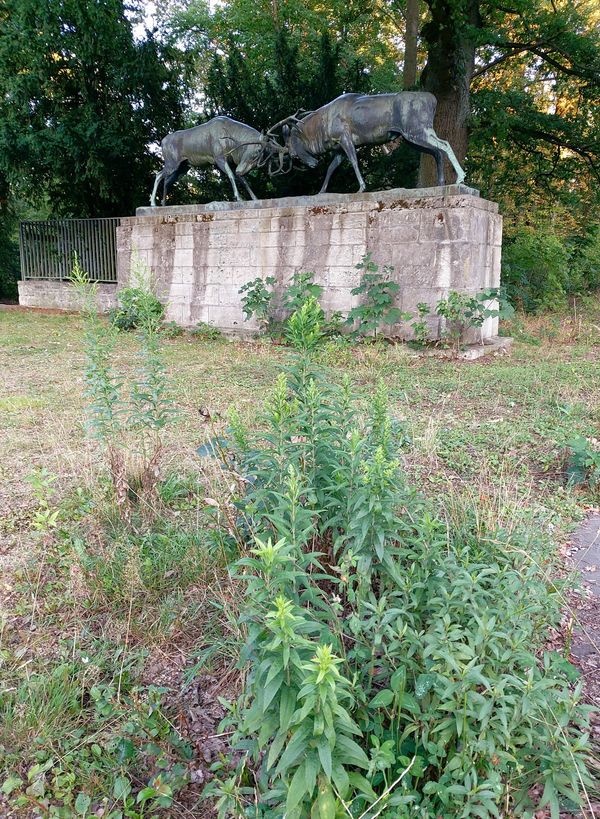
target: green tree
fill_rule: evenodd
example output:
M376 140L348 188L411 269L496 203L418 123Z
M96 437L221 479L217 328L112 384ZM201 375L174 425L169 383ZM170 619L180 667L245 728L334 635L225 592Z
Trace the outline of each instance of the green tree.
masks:
M150 34L136 41L131 14L137 8L120 0L98 0L89 3L76 0L0 0L0 170L8 181L12 197L18 192L28 201L37 202L45 196L51 214L80 217L130 214L136 206L147 200L152 171L157 163L147 147L181 122L181 109L175 52L167 50Z
M585 174L597 174L600 149L597 108L600 88L600 40L592 11L587 5L543 0L518 0L507 7L483 0L425 0L430 15L422 31L428 60L421 79L423 87L435 94L438 100L436 127L439 134L450 141L460 161L464 160L468 149L479 133L488 142L502 142L512 156L538 152L551 158L546 171L559 176L565 168L562 161L566 153L585 168ZM423 184L433 184L434 165L426 158L422 163L421 178ZM561 104L566 98L575 103L570 109ZM478 117L471 120L472 108Z

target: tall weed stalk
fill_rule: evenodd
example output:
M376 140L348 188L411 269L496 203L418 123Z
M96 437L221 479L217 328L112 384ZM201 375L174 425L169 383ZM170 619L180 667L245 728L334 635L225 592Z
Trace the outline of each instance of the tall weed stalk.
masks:
M138 325L138 366L134 377L128 377L116 369L113 364L118 340L117 330L100 317L97 310L97 286L91 283L75 257L71 280L80 295L84 325L84 339L86 360L85 379L88 404L88 427L92 436L99 442L106 456L115 497L121 518L130 525L134 507L139 509L144 517L152 517L158 502L157 489L162 448L162 432L175 415L164 366L158 318L149 315Z

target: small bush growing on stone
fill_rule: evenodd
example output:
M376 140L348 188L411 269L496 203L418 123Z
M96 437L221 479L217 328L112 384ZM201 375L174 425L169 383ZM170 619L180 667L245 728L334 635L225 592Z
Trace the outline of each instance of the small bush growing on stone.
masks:
M362 337L371 336L376 339L382 325L389 325L400 322L404 319L410 318L410 314L404 313L394 305L394 300L400 289L399 285L390 278L393 271L392 266L384 266L382 274L379 271L379 267L372 259L371 253L365 255L356 268L363 271L360 285L352 289L351 294L363 296L362 304L351 309L346 321L348 325L356 325L354 332L355 337Z

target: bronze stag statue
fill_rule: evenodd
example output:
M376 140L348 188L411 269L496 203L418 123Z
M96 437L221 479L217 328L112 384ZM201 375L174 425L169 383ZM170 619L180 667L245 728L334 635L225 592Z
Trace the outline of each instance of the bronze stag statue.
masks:
M438 186L444 185L444 158L448 159L457 174L456 184L462 184L465 175L449 143L436 135L433 124L437 101L429 92L400 92L387 94L369 95L347 93L314 111L303 115L296 114L279 122L266 133L272 137L281 128L285 150L290 160L286 170L290 170L295 159L311 168L316 167L322 155L334 150L335 155L328 168L320 193L325 192L333 173L346 156L351 163L359 183L359 192L365 191L365 184L358 165L356 147L363 145L381 145L400 135L411 145L421 151L432 155L436 161ZM278 169L269 161L271 176L284 172L281 156Z
M275 153L280 153L280 166L283 162L282 149L271 136L266 136L250 126L225 116L218 116L205 123L189 129L177 131L168 135L162 140L161 145L164 167L156 175L154 186L151 196L151 205L156 207L156 196L161 180L163 184L162 206L164 205L168 191L175 181L187 172L192 167L207 165L213 165L226 174L231 183L236 200L242 201L236 183L236 178L242 182L252 199L257 199L244 176L250 171L261 167L271 160ZM234 167L233 171L230 162Z

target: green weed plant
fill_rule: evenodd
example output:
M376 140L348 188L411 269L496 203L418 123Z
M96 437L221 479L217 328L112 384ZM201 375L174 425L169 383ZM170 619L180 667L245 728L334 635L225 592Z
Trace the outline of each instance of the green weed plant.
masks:
M379 273L379 265L372 260L372 253L367 253L355 268L362 271L360 284L351 290L352 295L361 296L361 304L351 309L345 322L354 327L353 332L356 338L372 336L376 339L381 330L382 325L391 325L410 318L410 314L404 313L398 308L394 306L394 301L400 289L399 285L390 278L394 268L390 266L384 266L383 270Z
M232 758L216 764L217 778L206 793L214 799L219 817L359 818L497 817L507 812L527 817L546 806L557 819L562 806L576 807L590 780L587 770L587 715L576 670L557 653L543 651L544 628L560 619L560 592L549 578L550 564L544 546L526 532L487 524L470 508L450 524L406 483L398 456L402 432L388 414L385 390L379 387L366 422L360 422L349 384L330 384L310 358L316 329L314 310L307 302L293 320L296 356L278 380L262 416L262 432L251 434L233 413L229 440L219 448L248 490L237 502L239 525L231 534L242 554L232 570L246 591L240 620L248 633L240 660L246 684L220 729L232 732Z
M128 377L114 368L114 354L118 339L113 325L107 325L97 313L97 289L76 261L71 278L80 295L84 320L85 379L88 416L88 430L105 454L118 508L123 519L131 524L135 505L143 516L151 517L156 511L163 431L175 417L174 403L170 394L163 357L162 338L160 331L160 316L148 311L139 324L136 338L138 343L136 373Z

